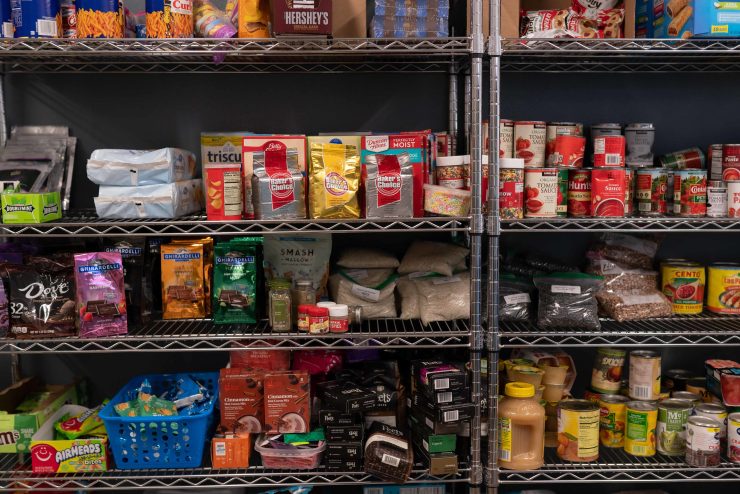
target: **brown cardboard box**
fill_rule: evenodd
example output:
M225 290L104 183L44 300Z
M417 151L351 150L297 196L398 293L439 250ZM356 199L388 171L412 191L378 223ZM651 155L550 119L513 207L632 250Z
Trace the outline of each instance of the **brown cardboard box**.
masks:
M363 38L367 37L367 21L366 0L334 0L332 11L333 22L332 33L334 38Z
M572 4L572 0L501 0L501 12L500 16L501 28L501 33L503 38L519 38L519 18L521 10L536 10L559 9L566 9ZM625 0L625 11L624 32L625 38L634 38L635 34L635 6L636 0ZM483 30L484 36L489 36L489 0L483 0ZM470 30L469 26L470 14L470 0L468 0L468 33Z

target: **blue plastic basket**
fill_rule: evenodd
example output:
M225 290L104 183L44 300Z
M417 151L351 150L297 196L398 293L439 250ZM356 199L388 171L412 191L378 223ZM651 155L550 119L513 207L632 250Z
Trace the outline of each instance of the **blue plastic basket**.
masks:
M118 469L151 469L196 468L201 466L204 449L208 443L207 435L213 426L215 405L218 401L218 373L190 373L184 374L149 375L138 376L125 385L103 409L100 414L108 433L110 447ZM113 407L118 404L127 400L129 392L138 388L144 379L148 379L155 391L170 388L179 378L190 375L209 389L215 398L207 412L198 415L162 417L122 417L117 415Z

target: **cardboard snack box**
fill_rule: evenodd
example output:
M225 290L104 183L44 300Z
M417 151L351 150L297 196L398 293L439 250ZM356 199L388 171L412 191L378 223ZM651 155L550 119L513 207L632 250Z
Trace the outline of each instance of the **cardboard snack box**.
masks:
M62 209L60 196L60 192L40 193L25 193L5 192L0 194L2 206L2 215L3 223L13 224L36 223L42 223L51 221L61 219L62 215Z

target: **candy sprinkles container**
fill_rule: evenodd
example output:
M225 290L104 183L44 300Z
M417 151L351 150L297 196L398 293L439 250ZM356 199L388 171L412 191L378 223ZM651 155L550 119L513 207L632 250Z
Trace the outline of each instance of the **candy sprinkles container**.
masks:
M428 213L435 215L459 217L468 215L470 210L471 202L471 193L468 191L452 189L447 187L437 186L429 184L424 184L424 210Z

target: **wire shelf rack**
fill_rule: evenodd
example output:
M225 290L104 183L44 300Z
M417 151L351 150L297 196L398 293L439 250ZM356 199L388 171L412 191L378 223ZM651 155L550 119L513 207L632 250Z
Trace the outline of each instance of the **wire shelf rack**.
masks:
M51 352L56 353L148 352L216 351L246 349L349 349L373 346L381 346L385 348L453 348L469 348L470 323L465 320L442 322L433 322L426 326L419 320L383 319L364 321L361 328L345 333L314 335L296 332L282 333L272 332L266 320L254 325L216 325L209 319L155 321L126 335L102 338L87 338L71 337L51 339L0 339L0 353L13 353L34 354Z
M209 72L385 72L433 71L448 72L450 63L465 62L470 49L470 39L466 37L444 38L326 39L306 37L285 39L33 39L0 40L0 57L6 72L78 72L109 73L132 72L176 73Z
M623 346L649 346L658 345L689 346L740 345L740 317L703 314L696 316L677 316L670 318L660 318L637 321L619 322L608 320L601 320L601 331L555 330L543 330L528 322L501 322L500 345L507 347L524 347L533 346L544 347L616 345Z
M722 481L740 481L740 464L729 462L725 456L719 465L699 468L687 465L681 456L675 457L667 456L659 453L652 457L638 457L629 455L621 449L601 448L599 458L596 462L584 463L575 463L564 461L558 458L554 448L545 448L545 465L538 470L526 471L498 470L500 484L539 483L557 482L561 483L600 482L608 481L617 482L637 481L642 482L694 482L711 480Z
M205 215L197 215L171 219L116 220L98 218L93 214L86 212L73 212L58 221L38 224L0 224L0 232L4 234L27 237L40 236L48 237L151 236L218 236L240 234L267 234L313 232L346 233L403 232L464 231L468 230L469 219L464 217L439 217L373 220L363 219L333 220L249 220L226 222L208 221Z
M152 470L112 470L104 472L53 475L32 473L30 461L19 463L17 455L4 455L0 461L0 489L18 491L52 490L57 491L72 491L80 489L99 491L134 489L195 489L225 487L266 487L310 484L319 486L324 485L362 485L383 484L377 478L363 472L328 471L322 468L309 471L272 470L259 467L252 467L245 469L214 469L207 467L192 469ZM455 483L468 482L470 470L466 464L460 464L459 474L439 477L429 475L428 471L417 465L412 472L408 483L434 482Z
M632 217L628 218L583 218L541 219L501 220L501 230L508 233L547 232L602 232L621 231L644 232L735 232L740 231L740 219L734 218L688 218L666 217Z

